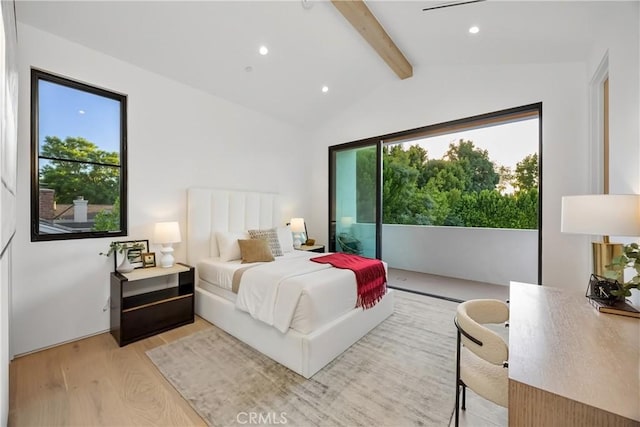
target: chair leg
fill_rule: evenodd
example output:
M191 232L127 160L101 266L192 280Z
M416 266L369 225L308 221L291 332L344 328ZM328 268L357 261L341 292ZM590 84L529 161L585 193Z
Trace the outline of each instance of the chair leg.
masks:
M466 410L466 385L463 384L462 387L462 410Z
M457 329L457 340L456 363L456 387L455 410L455 427L459 427L459 414L460 392L461 383L460 378L460 352L461 336L459 329Z
M455 427L459 427L459 402L460 386L458 383L456 386L456 393L455 412Z

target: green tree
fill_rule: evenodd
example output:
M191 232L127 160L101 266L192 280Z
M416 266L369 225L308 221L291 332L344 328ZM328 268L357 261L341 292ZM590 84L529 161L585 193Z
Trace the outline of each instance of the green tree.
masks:
M509 185L513 186L514 175L512 172L510 167L502 165L498 167L499 182L496 187L499 192L503 195L507 190Z
M118 153L100 150L95 144L81 137L68 137L63 140L54 136L47 136L40 152L40 156L48 159L41 160L42 166L40 170L40 186L55 189L56 201L60 203L70 203L78 196L82 196L92 204L112 204L119 195L120 161Z
M489 158L488 151L481 149L475 147L473 142L460 139L457 144L450 144L449 149L445 155L448 160L459 163L465 171L469 180L466 190L473 192L479 192L483 190L494 190L499 181L499 176L495 171L495 165Z
M525 157L523 160L517 163L514 176L514 186L519 191L538 189L538 154L534 153Z
M407 224L502 228L536 229L538 225L538 188L523 189L513 194L504 194L507 184L514 185L510 168L495 165L489 159L487 151L474 148L472 141L461 141L456 145L452 144L445 159L429 159L425 150L416 145L406 149L401 145L387 146L383 152L383 224ZM375 222L375 149L360 150L357 155L357 180L358 222ZM482 188L478 191L471 191L470 188ZM537 155L535 159L537 171Z
M104 209L96 214L94 220L93 231L116 231L120 230L120 199L118 196L115 201L113 206L109 209Z
M431 191L449 191L455 189L463 191L470 186L470 178L461 164L442 159L427 160L423 175L426 184L430 187Z
M533 188L527 191L522 191L515 194L515 202L518 218L517 227L513 228L530 229L538 229L539 224L538 219L539 206L538 205L539 193L537 188Z
M430 202L424 192L418 191L417 182L419 171L416 166L420 166L420 161L415 155L418 151L413 149L411 157L409 152L404 150L400 144L385 148L383 160L383 222L394 224L429 224L426 206Z

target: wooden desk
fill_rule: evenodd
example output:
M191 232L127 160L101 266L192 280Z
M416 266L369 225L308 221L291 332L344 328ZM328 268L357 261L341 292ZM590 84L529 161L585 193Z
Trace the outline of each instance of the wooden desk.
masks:
M572 293L556 288L512 282L510 287L509 370L509 426L640 426L640 320L621 316L597 312L583 295Z

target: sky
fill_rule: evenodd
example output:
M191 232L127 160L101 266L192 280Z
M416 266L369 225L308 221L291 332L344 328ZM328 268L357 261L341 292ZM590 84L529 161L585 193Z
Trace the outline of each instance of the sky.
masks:
M405 144L405 149L412 145L418 144L427 150L429 159L440 159L447 151L450 143L456 143L461 139L473 141L474 145L488 151L490 160L494 162L497 166L501 165L510 167L514 172L516 164L529 154L538 153L539 144L538 133L538 118L521 121L442 135L409 142Z
M110 152L120 152L120 103L115 100L86 92L43 80L39 80L39 142L41 147L46 136L56 136L63 140L67 137L82 137L95 144L101 149Z

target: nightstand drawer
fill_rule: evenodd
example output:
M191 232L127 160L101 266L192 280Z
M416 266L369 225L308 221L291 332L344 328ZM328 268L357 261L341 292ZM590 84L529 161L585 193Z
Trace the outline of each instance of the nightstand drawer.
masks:
M121 338L123 344L176 327L183 324L194 322L193 305L193 295L188 295L173 300L161 302L141 309L135 309L128 311L122 313Z

